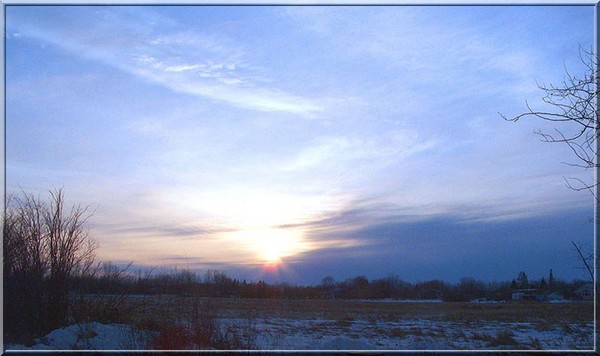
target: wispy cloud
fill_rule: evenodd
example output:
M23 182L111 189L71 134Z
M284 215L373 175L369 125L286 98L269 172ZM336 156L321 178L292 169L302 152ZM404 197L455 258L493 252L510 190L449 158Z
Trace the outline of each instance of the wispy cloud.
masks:
M283 112L311 117L324 110L323 104L317 100L290 93L273 85L266 86L256 68L260 67L262 63L246 63L244 46L227 37L184 30L173 20L155 15L156 21L147 22L144 17L153 15L149 9L144 16L139 18L120 8L112 8L97 12L80 10L78 15L86 21L69 18L67 13L59 14L61 19L56 21L40 20L48 15L44 9L21 14L22 9L11 8L8 25L9 31L54 45L79 56L96 60L175 91L226 103L245 109L270 112ZM154 34L154 26L168 24L171 31L166 34Z
M281 14L291 20L299 27L329 43L333 51L354 57L367 59L372 63L394 71L405 81L414 84L437 83L439 87L426 86L429 96L446 96L452 94L445 88L467 85L473 90L508 93L522 95L524 90L531 87L536 75L543 75L547 70L540 66L541 59L534 49L524 46L516 47L506 43L506 37L511 32L502 29L498 19L485 23L478 21L476 15L460 17L463 21L457 22L450 9L442 7L436 8L408 7L399 6L388 8L364 8L290 7L282 10ZM485 78L491 75L501 76L506 79L501 87L487 85ZM464 24L470 19L474 20L468 27ZM483 6L481 16L487 16ZM464 91L457 91L457 95L464 95Z
M98 224L91 223L90 227L94 229L101 229L106 233L120 234L124 235L135 236L139 238L154 237L161 237L172 238L178 240L184 238L189 238L206 239L213 238L215 234L236 231L230 228L203 226L188 224L175 225L172 221L160 225L154 224L140 223L135 225L122 223L114 224Z
M434 148L439 143L433 138L420 138L417 132L409 130L395 130L388 132L380 133L375 136L358 137L340 136L317 137L312 144L301 150L295 158L282 166L282 170L300 170L320 168L326 169L341 165L345 168L349 165L355 165L359 162L371 167L376 166L380 167L390 163L397 163L414 155Z

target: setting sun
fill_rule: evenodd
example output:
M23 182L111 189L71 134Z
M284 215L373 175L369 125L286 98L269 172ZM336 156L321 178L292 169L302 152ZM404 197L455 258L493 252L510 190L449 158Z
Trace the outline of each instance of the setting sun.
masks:
M308 250L308 244L303 240L301 231L290 229L264 228L256 228L254 229L247 229L235 232L231 237L243 246L254 255L258 262L271 266L276 266L286 257L299 254Z
M302 240L301 232L287 229L263 229L250 232L251 238L257 246L255 246L260 258L267 264L278 264L281 260L283 258L303 252L306 248Z

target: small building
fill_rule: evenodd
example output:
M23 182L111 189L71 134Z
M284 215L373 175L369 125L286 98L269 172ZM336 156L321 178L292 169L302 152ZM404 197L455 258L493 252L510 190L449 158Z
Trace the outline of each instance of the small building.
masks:
M586 283L575 290L574 294L576 295L578 299L583 300L593 300L594 296L594 287L593 283Z
M566 301L566 299L564 297L564 296L557 292L554 292L546 296L546 301L551 302L559 302Z
M537 289L520 289L512 292L512 296L511 296L513 301L532 300L540 300L541 297Z

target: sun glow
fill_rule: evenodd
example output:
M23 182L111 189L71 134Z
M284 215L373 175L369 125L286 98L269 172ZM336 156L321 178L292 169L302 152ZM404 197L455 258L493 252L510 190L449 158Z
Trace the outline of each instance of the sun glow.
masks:
M296 249L297 240L295 236L281 231L271 230L266 230L262 231L258 231L256 239L257 241L257 246L263 258L268 262L272 263L280 261L281 258L284 257Z
M269 228L258 228L254 229L247 229L235 232L233 237L237 242L242 244L257 259L266 266L273 268L280 264L286 257L296 255L309 250L308 243L302 239L302 231L291 229Z
M204 247L211 241L220 246L215 249L200 248L194 254L210 260L219 259L241 264L261 264L267 269L278 269L292 257L320 248L321 242L308 240L309 231L302 224L318 219L328 212L337 211L347 205L349 197L341 195L304 194L301 190L295 194L271 192L264 188L252 188L239 183L235 185L224 185L217 189L205 190L187 187L186 191L173 190L168 193L169 205L178 207L177 211L184 215L193 213L189 219L201 219L208 225L215 227L204 234L208 239L199 240Z

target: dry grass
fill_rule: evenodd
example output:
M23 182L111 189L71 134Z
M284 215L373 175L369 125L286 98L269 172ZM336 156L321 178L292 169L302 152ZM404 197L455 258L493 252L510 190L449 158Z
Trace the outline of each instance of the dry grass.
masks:
M485 346L500 349L510 349L519 344L513 332L522 327L542 331L560 330L567 334L578 334L577 326L587 324L593 321L593 303L581 302L549 304L536 302L488 304L454 303L431 303L409 302L405 303L341 300L290 300L242 299L181 297L169 296L155 296L147 298L143 308L138 316L136 325L152 330L157 330L162 320L184 320L193 303L210 304L210 310L218 310L218 318L229 319L241 319L266 321L278 318L290 320L310 320L314 321L308 331L312 332L338 330L350 331L354 324L368 324L374 332L399 339L449 337L459 340L478 340ZM450 323L465 331L449 330L416 326L381 328L379 323L393 322L411 323L429 321ZM491 324L513 323L515 330L496 332L483 331L482 326ZM531 339L525 343L527 348L540 349L542 345L538 339ZM236 335L238 339L248 339L247 335ZM176 335L169 335L168 340L177 340ZM247 345L238 345L245 349Z
M224 305L209 298L180 298L172 296L156 296L142 299L151 303L144 303L143 308L139 309L135 316L129 320L128 324L133 325L139 329L151 331L154 335L148 346L149 349L160 350L213 349L226 350L247 350L256 348L256 331L254 323L256 312L250 308L238 311L235 317L243 319L245 322L242 328L234 328L220 324L219 320L223 313L220 307ZM139 304L139 297L129 297L129 304L136 305ZM128 308L128 304L123 307Z
M424 337L437 336L435 332L431 330L425 330L420 327L410 327L406 328L399 327L389 330L388 335L392 337L405 338L411 335L418 337Z
M292 319L318 319L341 320L351 318L355 320L375 320L388 321L414 319L425 320L457 321L463 323L494 322L528 322L543 321L554 324L559 324L566 321L570 323L588 322L593 320L593 303L559 303L555 304L541 303L513 303L491 304L453 303L405 303L371 302L344 300L263 300L241 299L211 299L216 307L224 313L222 317L235 317L253 310L258 318L282 317ZM185 297L177 298L177 303L188 303Z
M339 327L346 328L350 327L354 321L355 319L354 317L350 316L345 316L341 318L337 320L336 319L335 325Z
M535 323L538 330L547 330L567 324L587 323L593 320L593 303L585 302L561 303L552 304L535 302L527 303L479 304L465 303L416 303L370 302L346 300L287 300L211 298L202 300L210 302L212 308L219 311L219 318L233 318L248 317L265 319L278 318L310 320L315 319L335 320L342 324L350 324L354 321L361 320L370 322L408 320L425 320L455 322L475 326L483 322L504 322L515 323L524 322ZM194 297L155 296L146 298L143 308L139 310L138 319L145 316L158 314L177 315L185 314L193 303L197 303L198 299ZM137 303L132 299L131 303Z
M252 349L257 347L257 333L256 322L271 329L273 335L286 335L312 333L318 336L340 333L352 338L361 336L365 332L372 337L392 338L402 342L439 339L451 339L456 341L458 349L472 341L484 348L512 349L517 346L529 349L540 349L554 346L545 339L541 340L534 338L523 339L519 331L530 329L541 332L558 331L570 337L581 335L581 343L589 342L589 325L593 320L593 303L576 302L551 304L543 303L519 303L485 304L458 303L384 302L340 300L264 300L163 296L130 297L128 302L139 307L131 309L125 302L123 307L138 311L130 323L141 329L154 331L157 336L149 348L162 349L194 348L215 347L219 349ZM498 332L488 325L502 325L511 324ZM282 320L288 320L289 326L279 326ZM190 315L199 315L196 320ZM232 318L235 324L228 324Z

